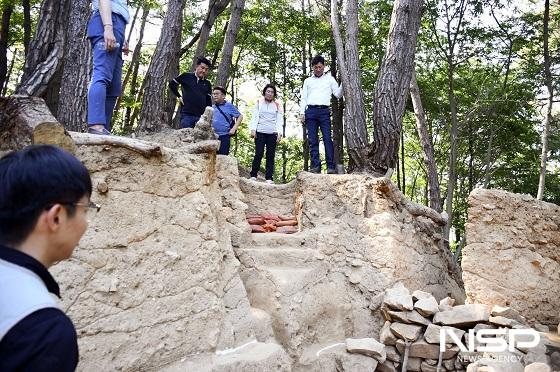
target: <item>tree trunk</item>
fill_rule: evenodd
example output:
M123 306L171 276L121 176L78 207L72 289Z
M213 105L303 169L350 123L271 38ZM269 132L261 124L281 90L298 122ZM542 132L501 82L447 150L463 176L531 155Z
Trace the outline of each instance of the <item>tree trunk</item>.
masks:
M0 87L4 86L6 80L8 67L7 55L8 47L9 35L9 31L11 15L13 11L13 6L8 3L4 5L2 10L2 14L0 34Z
M211 30L218 16L225 10L228 5L230 0L212 0L209 4L208 12L205 20L200 29L197 48L194 54L192 65L192 70L194 70L196 66L196 61L199 56L203 56L205 53Z
M339 167L343 167L344 161L344 140L343 142L344 134L343 120L344 108L343 101L331 96L332 120L334 151L334 161L337 167L337 172ZM336 49L333 44L331 48L331 73L334 78L337 79L338 69L336 55Z
M379 76L375 86L373 115L374 131L374 152L369 165L376 171L385 171L395 166L397 158L398 145L402 128L402 119L404 112L411 78L414 67L414 59L417 35L419 30L422 5L422 0L396 0L393 8L386 51L382 63Z
M400 140L401 154L400 159L401 163L402 181L402 186L401 190L404 195L406 195L406 182L405 161L405 146L404 137L404 133L401 129L401 136Z
M361 77L357 39L358 27L357 0L348 0L346 12L347 16L346 23L346 41L344 45L340 30L338 17L337 0L331 0L331 21L333 36L335 42L338 65L344 91L345 104L344 115L346 126L345 131L349 160L349 171L355 170L362 170L365 166L364 162L367 149L367 130L365 118L365 111L363 93L361 85Z
M185 0L170 0L168 3L168 9L163 24L161 35L147 73L144 79L145 87L140 118L140 122L137 131L144 131L153 132L161 130L168 122L164 108L165 102L165 95L170 74L172 67L178 63L179 53L177 46L180 42L182 28L183 12L185 4Z
M537 196L537 200L542 200L545 188L545 182L548 147L548 140L550 124L552 120L552 108L554 95L552 81L551 68L551 64L548 41L549 27L549 0L545 0L544 20L543 27L543 42L544 66L545 84L547 88L548 96L547 108L543 132L542 135L542 146L540 170L539 182Z
M137 119L140 114L142 107L138 104L133 110L130 117L130 128L134 128ZM139 102L143 100L144 95L144 91L146 87L147 80L145 79L144 78L141 85L136 98L134 102Z
M231 4L231 15L229 20L221 58L216 77L216 85L225 87L227 84L227 78L231 66L234 48L245 5L245 0L234 0Z
M138 70L145 27L150 10L149 3L146 2L142 10L141 22L137 42L133 51L131 61L129 65L122 84L122 92L115 105L115 112L119 111L125 91L132 76L132 80L130 92L132 97L134 97L136 90L136 82ZM127 115L125 114L122 127L125 128L127 125ZM126 113L130 116L130 111L127 107ZM135 17L138 13L137 11Z
M60 84L56 77L59 77L63 62L65 38L65 27L59 26L74 21L68 16L70 0L45 0L42 5L38 23L34 38L31 42L20 84L16 91L17 94L34 96L44 96L47 91L54 85ZM56 112L56 108L50 107L51 111Z
M453 213L453 201L457 175L456 174L457 143L458 131L457 109L456 100L454 93L454 63L450 54L448 57L448 99L449 103L451 124L450 135L450 151L448 169L448 180L446 198L446 212L448 216L448 221L444 230L444 236L446 240L449 240L449 233L452 225Z
M8 70L4 84L2 86L1 95L4 96L6 95L8 86L11 76L15 62L20 51L16 48L13 53L12 59Z
M23 40L25 56L27 56L29 49L31 38L32 26L31 15L30 0L22 0L23 12L24 19L23 22L23 29L24 31Z
M3 114L0 123L0 150L19 150L34 143L51 144L57 145L69 151L73 152L75 148L73 142L63 127L50 112L43 99L35 97L23 96L0 97L0 110Z
M87 130L87 104L88 84L91 74L91 47L86 33L87 25L90 14L89 0L75 0L71 2L70 11L70 17L73 21L69 25L67 29L67 38L72 41L67 43L67 47L64 57L64 65L62 75L63 84L60 89L60 99L56 115L58 119L64 126L68 130L80 132Z
M424 155L423 159L426 167L428 184L429 204L430 207L438 212L442 212L440 192L440 188L433 148L432 139L427 129L425 114L421 100L419 88L416 79L416 75L414 71L413 72L410 83L410 93L416 119L416 127Z

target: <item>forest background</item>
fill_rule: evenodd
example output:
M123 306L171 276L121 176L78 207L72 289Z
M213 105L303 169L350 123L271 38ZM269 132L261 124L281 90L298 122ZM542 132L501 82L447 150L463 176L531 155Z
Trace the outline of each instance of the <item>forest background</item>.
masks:
M182 72L191 71L195 57L204 54L215 64L209 78L214 85L227 86L229 100L238 106L246 118L232 144L232 153L245 168L250 166L255 147L246 127L263 85L269 82L276 83L284 110L284 135L277 151L275 182L290 182L298 171L310 167L305 131L298 120L300 90L304 79L310 75L310 59L320 53L329 61L327 71L340 81L349 76L359 83L346 90L344 100L332 100L333 135L337 162L352 171L362 170L352 151L356 103L361 110L365 143L375 140L377 98L382 80L392 78L382 69L389 53L396 7L408 1L422 6L418 13L419 29L415 45L415 58L403 102L402 123L389 166L394 169L392 179L409 199L451 215L447 233L453 249L464 243L464 226L467 216L467 197L474 188L485 187L529 194L560 205L560 115L556 109L560 60L560 2L487 0L331 0L209 0L128 1L132 18L127 30L131 53L125 59L123 71L123 93L117 104L112 133L125 136L138 131L156 131L165 126L178 127L177 106L167 87L167 81ZM86 122L87 86L91 72L91 50L84 33L91 10L89 0L1 0L0 61L0 85L3 97L14 93L43 97L54 115L69 130L83 131Z

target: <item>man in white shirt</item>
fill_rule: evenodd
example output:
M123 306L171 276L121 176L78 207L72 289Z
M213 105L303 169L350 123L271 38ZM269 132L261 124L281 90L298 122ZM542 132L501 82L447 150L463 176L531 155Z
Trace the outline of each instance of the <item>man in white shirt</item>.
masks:
M325 150L325 155L327 166L327 174L336 174L334 160L334 147L331 135L330 106L331 94L338 98L342 96L342 88L331 75L324 73L325 61L322 56L316 55L312 61L313 75L305 79L301 95L300 110L300 120L307 128L311 160L311 167L310 171L314 173L321 173L321 163L319 153L319 145L318 130L320 129L322 134Z

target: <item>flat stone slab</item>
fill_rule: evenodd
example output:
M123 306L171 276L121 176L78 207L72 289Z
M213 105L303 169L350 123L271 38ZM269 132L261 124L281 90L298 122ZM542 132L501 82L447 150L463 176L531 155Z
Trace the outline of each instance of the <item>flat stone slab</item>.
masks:
M381 343L387 345L392 345L392 346L396 345L397 337L390 331L391 322L387 321L386 321L380 332L379 338Z
M511 328L515 326L520 324L519 322L513 319L507 318L503 316L490 316L489 318L489 322L500 327L507 327Z
M425 317L429 317L433 315L439 311L439 309L438 304L436 300L433 296L431 297L430 297L418 300L414 305L415 310L421 315Z
M386 312L392 320L397 321L408 324L415 323L413 324L427 325L431 324L430 320L427 319L421 316L418 312L414 311L392 311L390 310Z
M414 307L412 297L409 293L408 289L403 286L402 283L399 283L392 288L386 288L383 301L385 305L391 309L396 310L413 310Z
M413 290L412 296L415 301L428 298L433 297L430 293L419 290L415 290L414 292Z
M377 359L381 364L386 360L385 345L379 342L372 338L367 338L355 339L348 338L346 341L346 348L349 353L356 353L365 355Z
M409 357L415 357L425 359L438 359L439 355L439 344L430 344L423 340L419 340L411 343L409 353ZM442 356L443 359L449 359L455 356L459 352L459 348L455 346L447 347ZM405 347L405 342L402 340L398 340L396 346L397 349L401 355L404 355Z
M461 340L466 331L454 327L446 326L440 326L433 324L429 324L424 334L424 338L426 342L439 345L440 339L440 335L441 329L445 329L453 331L456 336ZM449 334L445 332L445 343L452 343L454 342Z
M391 332L401 339L408 341L416 341L422 333L422 326L396 322L391 324L390 328Z
M459 305L452 308L452 310L439 312L434 315L433 323L441 325L445 325L463 327L471 326L481 322L488 322L489 318L489 312L487 306L482 304L468 304L466 305Z

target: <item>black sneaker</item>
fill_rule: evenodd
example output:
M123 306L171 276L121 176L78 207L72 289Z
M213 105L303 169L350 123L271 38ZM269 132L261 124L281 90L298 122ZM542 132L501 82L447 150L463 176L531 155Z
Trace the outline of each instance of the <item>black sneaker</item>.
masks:
M90 127L88 128L88 132L89 134L104 135L109 135L110 137L111 133L105 128L101 129L101 130L93 128L94 127Z
M321 173L321 169L320 167L316 167L314 168L310 168L309 172L319 174Z
M336 170L334 169L327 169L327 174L337 174Z

